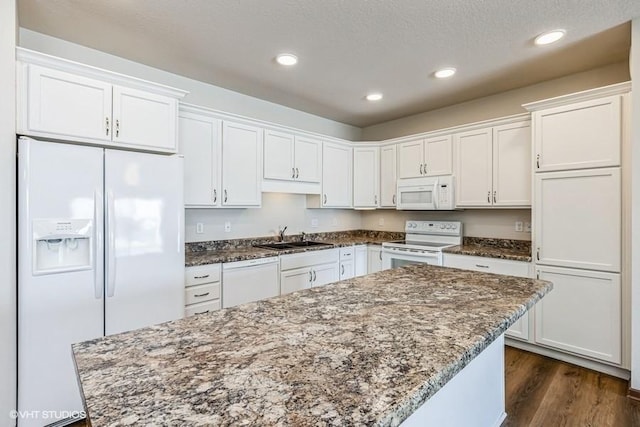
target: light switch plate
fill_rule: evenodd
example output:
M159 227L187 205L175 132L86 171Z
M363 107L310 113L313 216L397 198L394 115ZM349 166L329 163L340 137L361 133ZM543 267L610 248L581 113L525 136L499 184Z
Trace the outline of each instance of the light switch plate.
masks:
M523 222L521 221L516 221L515 224L515 231L520 232L524 231L523 230Z
M318 219L316 218L312 218L311 221L311 227L317 228L318 226Z
M378 225L380 226L384 226L385 221L384 217L379 217Z
M225 232L231 232L231 224L228 220L227 223L226 221L224 225L225 229Z
M196 234L203 234L204 232L204 224L202 223L197 223L196 226Z

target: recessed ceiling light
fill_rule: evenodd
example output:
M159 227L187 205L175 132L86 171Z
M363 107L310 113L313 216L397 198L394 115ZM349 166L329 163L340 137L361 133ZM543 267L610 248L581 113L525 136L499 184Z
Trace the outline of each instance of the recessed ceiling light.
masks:
M371 93L367 95L366 98L369 101L378 101L382 99L383 97L384 96L380 93Z
M449 68L444 68L436 71L433 75L437 78L447 78L452 76L456 73L456 69L451 67L447 67Z
M286 66L290 66L294 65L298 62L298 58L295 55L287 53L283 53L278 55L277 54L276 61L280 64Z
M561 39L565 35L566 31L561 29L557 29L543 33L536 37L534 41L535 45L545 45L553 43Z

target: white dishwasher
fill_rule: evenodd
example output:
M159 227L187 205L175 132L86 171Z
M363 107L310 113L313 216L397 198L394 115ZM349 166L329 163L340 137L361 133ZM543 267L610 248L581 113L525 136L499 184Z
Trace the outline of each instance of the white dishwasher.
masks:
M231 307L245 303L256 301L280 295L279 274L279 261L278 257L270 257L222 264L222 307L225 308Z

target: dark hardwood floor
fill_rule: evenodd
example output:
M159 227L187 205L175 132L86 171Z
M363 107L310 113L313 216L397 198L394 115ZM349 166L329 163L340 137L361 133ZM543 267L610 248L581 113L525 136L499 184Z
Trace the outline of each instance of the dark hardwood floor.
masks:
M506 385L506 410L508 415L502 427L518 427L522 426L543 427L549 426L558 427L566 426L587 427L631 427L640 426L640 402L632 401L626 397L628 385L627 381L545 357L506 346L505 355Z
M505 354L506 386L506 404L507 418L501 427L640 427L640 402L632 401L626 397L628 385L627 381L545 357L510 347L506 347ZM77 422L72 427L85 427L84 422Z

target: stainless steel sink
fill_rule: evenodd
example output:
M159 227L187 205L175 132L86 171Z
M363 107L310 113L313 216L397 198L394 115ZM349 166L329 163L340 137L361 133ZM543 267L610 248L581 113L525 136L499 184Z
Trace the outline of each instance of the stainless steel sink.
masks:
M304 247L327 246L333 246L329 243L318 242L314 241L294 241L292 242L281 242L260 244L252 245L255 247L276 250L290 249Z
M292 246L295 247L302 247L321 246L332 246L332 244L328 243L313 241L296 241L294 242L287 242L287 244Z

